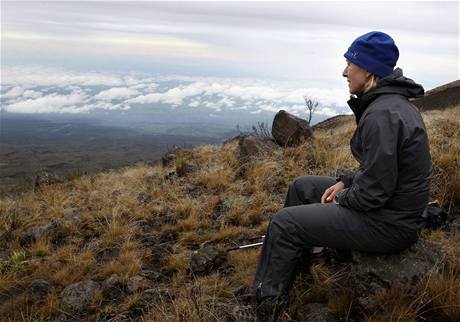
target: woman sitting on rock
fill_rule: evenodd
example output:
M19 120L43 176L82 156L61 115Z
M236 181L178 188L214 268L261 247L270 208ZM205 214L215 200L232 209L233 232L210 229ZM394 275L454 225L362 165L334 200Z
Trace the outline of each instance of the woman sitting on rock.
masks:
M381 253L396 253L407 248L417 240L422 226L422 214L428 202L431 173L431 160L426 129L419 111L407 99L424 95L424 88L405 76L400 68L394 69L400 53L393 39L385 33L373 31L359 37L353 42L344 55L346 59L346 66L342 74L347 80L351 96L348 103L355 116L357 127L350 143L352 154L359 163L357 171L339 178L320 176L305 176L297 178L290 184L284 207L274 215L268 227L255 277L254 288L258 315L262 317L277 316L288 304L288 294L298 270L309 263L304 260L311 254L312 247L317 246Z

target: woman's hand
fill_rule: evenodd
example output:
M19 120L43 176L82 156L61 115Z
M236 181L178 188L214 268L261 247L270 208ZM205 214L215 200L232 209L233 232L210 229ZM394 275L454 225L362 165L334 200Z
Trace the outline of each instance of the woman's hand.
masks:
M343 182L341 180L334 185L325 190L325 191L321 198L321 203L328 203L333 201L337 193L345 188L345 186Z

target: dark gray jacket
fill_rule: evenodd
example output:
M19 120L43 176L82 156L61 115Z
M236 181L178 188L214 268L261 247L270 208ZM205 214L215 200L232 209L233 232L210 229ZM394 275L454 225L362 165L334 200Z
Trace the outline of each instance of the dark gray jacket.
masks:
M421 215L428 202L432 168L426 129L421 116L416 107L408 101L408 98L424 96L424 88L412 80L403 76L402 70L398 68L390 75L379 80L376 88L361 96L351 99L347 102L356 116L357 128L350 142L351 150L353 155L360 165L357 171L341 178L346 188L337 195L337 200L339 204L359 211L378 220L412 230L418 230L421 226Z

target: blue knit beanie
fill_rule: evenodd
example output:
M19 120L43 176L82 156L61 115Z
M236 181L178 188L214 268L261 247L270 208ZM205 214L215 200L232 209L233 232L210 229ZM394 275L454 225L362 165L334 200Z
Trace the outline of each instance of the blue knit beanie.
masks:
M376 31L372 31L359 37L353 42L344 55L346 59L371 73L372 73L382 78L391 74L399 57L399 51L392 38L388 35L382 32Z

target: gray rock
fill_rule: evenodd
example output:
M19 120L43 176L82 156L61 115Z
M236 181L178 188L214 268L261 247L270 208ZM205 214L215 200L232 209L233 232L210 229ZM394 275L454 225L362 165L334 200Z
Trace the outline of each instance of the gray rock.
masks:
M169 152L163 156L161 160L162 160L162 166L165 167L172 166L170 165L174 164L177 158L176 154Z
M231 320L233 321L244 322L251 322L255 321L256 317L254 310L254 306L250 305L229 304L227 308L227 311Z
M144 290L141 295L142 299L150 303L155 302L161 302L159 303L169 302L173 301L175 298L175 296L168 287L167 287L157 286L159 287Z
M163 278L162 274L156 271L152 270L143 270L141 274L144 277L149 280L153 281L157 281Z
M64 221L60 219L54 219L47 224L40 226L34 226L30 227L21 235L20 240L21 245L24 246L29 245L34 242L46 236L50 235L59 228L63 226Z
M308 138L312 136L313 132L306 120L297 117L281 109L275 116L272 126L272 134L277 144L283 147L288 146L296 146L302 143Z
M335 317L331 311L326 305L319 303L312 303L301 306L298 310L297 313L297 320L301 321L310 322L338 322L339 320Z
M119 282L119 275L115 273L113 273L110 277L105 280L104 281L102 284L102 289L103 291L109 289L110 289L116 286Z
M138 194L137 199L138 203L142 205L142 204L146 204L150 202L153 199L147 194L142 192Z
M10 251L8 250L0 250L0 262L7 261L9 260L10 256Z
M82 222L80 210L77 208L67 208L63 210L64 220L67 223L71 225L78 225Z
M276 144L272 140L268 139L258 138L254 136L249 135L239 136L238 149L238 157L240 162L244 162L248 161L252 157L262 155L271 151L277 148Z
M352 261L348 280L349 286L355 293L358 302L363 310L367 312L374 312L377 308L377 304L375 300L375 295L379 292L387 290L395 283L399 284L407 294L414 295L417 291L417 285L420 280L428 274L438 272L444 266L446 255L439 245L421 239L408 249L399 254L379 255L352 251Z
M33 281L32 282L28 290L28 293L31 298L36 299L43 299L48 293L50 289L50 284L45 280L41 279L37 279Z
M220 267L226 260L226 254L219 251L215 248L211 246L207 246L203 248L195 251L194 251L191 257L190 266L190 272L194 274L208 274L213 271Z
M93 299L99 287L99 284L91 280L83 281L69 285L62 291L60 295L61 299L61 303L63 310L69 313L74 314L84 314L87 310Z
M64 183L64 179L53 173L43 171L37 175L34 182L34 190L37 191L46 186L59 183Z
M146 282L146 279L143 277L139 275L137 275L128 279L127 284L127 288L128 292L133 293L137 292L138 290L142 289Z

